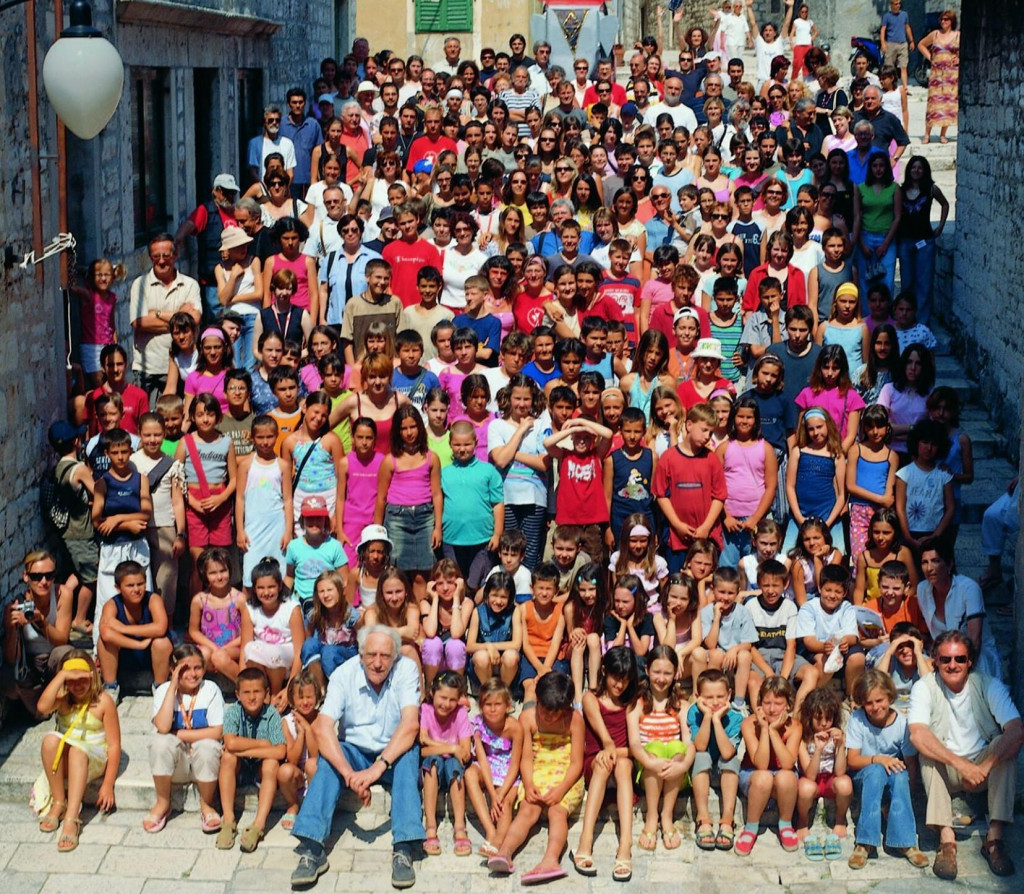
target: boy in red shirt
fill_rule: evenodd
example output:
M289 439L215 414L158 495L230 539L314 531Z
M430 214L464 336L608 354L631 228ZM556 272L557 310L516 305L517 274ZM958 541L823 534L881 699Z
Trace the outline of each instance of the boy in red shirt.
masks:
M724 469L718 456L706 446L717 423L715 411L708 404L698 404L688 411L685 423L685 436L680 444L667 450L658 460L651 488L670 528L669 549L666 557L670 573L682 570L687 550L694 540L709 538L722 548L722 532L720 518L726 495Z
M400 230L400 238L389 243L382 251L382 258L392 266L391 292L400 299L404 307L410 307L419 303L420 295L417 285L418 274L423 267L430 266L440 270L443 266L437 248L419 236L420 212L418 202L408 202L400 207L396 214L396 221Z

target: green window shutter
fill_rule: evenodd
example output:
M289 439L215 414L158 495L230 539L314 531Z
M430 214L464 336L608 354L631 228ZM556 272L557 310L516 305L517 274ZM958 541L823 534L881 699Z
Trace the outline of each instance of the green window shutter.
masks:
M445 0L415 0L415 27L417 32L436 32L445 30L445 21L443 15Z
M472 32L473 12L473 0L415 0L415 27L417 32Z
M445 0L445 29L454 32L472 32L473 20L473 0Z

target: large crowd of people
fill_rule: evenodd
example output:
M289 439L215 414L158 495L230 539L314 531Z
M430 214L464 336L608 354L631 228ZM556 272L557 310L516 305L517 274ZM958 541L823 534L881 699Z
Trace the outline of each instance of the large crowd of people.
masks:
M60 551L35 550L24 559L24 591L4 612L5 685L36 717L56 713L34 797L43 832L58 832L58 851L75 850L86 784L101 778L98 806L111 808L121 747L117 708L121 687L154 684L149 757L156 797L142 827L156 836L170 817L173 784L196 783L202 828L223 848L257 849L279 793L287 807L279 822L299 839L295 885L312 885L326 869L331 818L345 790L367 803L375 783L392 789L392 884L411 887L417 853L440 854L439 826L449 797L456 855L481 854L494 875L512 874L515 855L543 818L549 843L523 884L558 879L573 817L571 867L593 876L595 827L607 790L614 789L618 823L613 879L630 880L633 853L681 846L673 812L681 791L692 787L697 847L750 854L772 799L782 848L863 868L883 847L949 880L958 873L951 794L989 790L985 858L998 876L1015 871L1004 844L1024 727L1007 691L979 583L956 573L953 552L974 464L956 390L937 383L930 312L934 248L949 206L890 103L906 66L897 0L880 87L864 74L845 87L818 47L806 6L787 0L784 25L756 24L751 3L723 4L712 44L700 27L686 32L674 70L645 38L620 83L610 61L575 60L572 73L550 64L550 47L513 34L507 52L484 48L475 62L452 37L435 67L354 41L351 56L323 60L311 96L300 86L266 111L242 173L220 172L206 201L176 231L149 240L151 268L118 295L116 265L96 259L81 290L80 388L68 415L48 431L56 462L42 504ZM920 786L940 845L933 861L921 851L911 797ZM112 311L121 298L131 308L133 351L117 344ZM236 789L259 783L257 814L239 828ZM1006 507L987 522L997 579ZM813 810L819 797L835 801L835 823L819 836ZM183 246L196 238L195 278L178 269ZM739 52L752 34L758 70L748 76ZM642 829L633 841L634 795L645 796ZM711 781L721 787L718 818L709 812ZM846 825L855 794L861 807L853 836ZM470 839L467 802L480 834Z

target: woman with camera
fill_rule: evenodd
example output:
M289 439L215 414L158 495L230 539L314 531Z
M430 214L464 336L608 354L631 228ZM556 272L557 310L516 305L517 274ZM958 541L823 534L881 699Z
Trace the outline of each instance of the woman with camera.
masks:
M72 648L69 644L73 606L73 589L66 584L56 586L56 560L50 552L41 549L32 551L25 557L23 577L27 589L5 606L3 614L4 643L3 648L3 667L0 673L0 685L3 695L21 701L34 717L41 717L37 709L37 701L44 688L54 677Z

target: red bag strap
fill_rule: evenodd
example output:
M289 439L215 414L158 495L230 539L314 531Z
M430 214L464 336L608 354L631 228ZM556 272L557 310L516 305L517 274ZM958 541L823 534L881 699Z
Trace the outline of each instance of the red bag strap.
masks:
M187 434L184 439L186 450L195 471L201 497L205 498L210 496L210 491L209 486L193 434Z

